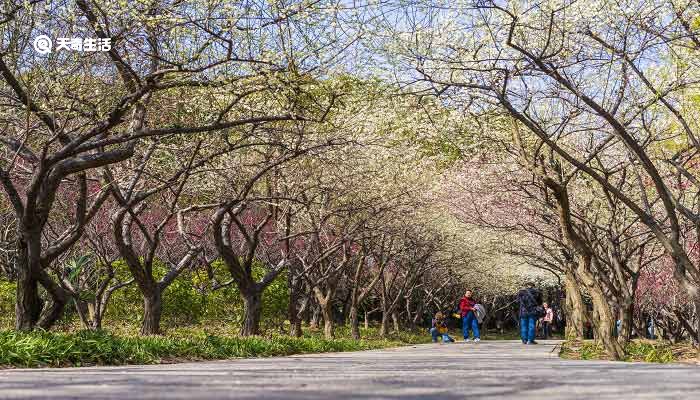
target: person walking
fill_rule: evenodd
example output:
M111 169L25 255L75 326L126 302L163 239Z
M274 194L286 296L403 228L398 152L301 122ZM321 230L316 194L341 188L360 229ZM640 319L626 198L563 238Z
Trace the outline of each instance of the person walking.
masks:
M539 318L544 316L544 310L542 307L542 295L540 291L535 288L534 283L528 282L526 286L517 293L517 298L519 305L519 310L521 339L523 344L538 344L535 340L536 327L536 323Z
M541 318L542 333L544 340L548 339L551 335L551 325L553 321L554 317L552 308L547 303L543 303L543 307L545 312L545 316Z
M459 307L462 319L463 337L465 342L470 342L470 331L474 332L473 333L474 342L480 342L480 335L477 316L474 307L477 303L472 297L472 290L466 290L464 297L460 300Z

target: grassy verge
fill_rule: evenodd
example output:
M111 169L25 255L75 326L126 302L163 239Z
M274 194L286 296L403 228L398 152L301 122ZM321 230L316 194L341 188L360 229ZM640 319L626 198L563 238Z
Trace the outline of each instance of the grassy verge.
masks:
M695 362L697 351L690 343L681 343L675 344L663 341L639 340L632 340L625 349L626 355L624 361L661 363L682 362ZM589 340L584 341L567 341L562 344L560 355L562 358L580 360L607 360L609 359L602 345Z
M342 337L326 341L313 332L301 338L276 335L265 337L241 337L230 335L216 335L201 329L176 329L163 336L146 337L117 335L104 331L95 332L83 331L73 333L0 331L0 368L27 367L60 367L102 365L153 364L184 361L279 356L297 354L367 350L398 346L426 341L425 335L407 332L384 339L373 336L371 331L366 331L368 338L358 341Z

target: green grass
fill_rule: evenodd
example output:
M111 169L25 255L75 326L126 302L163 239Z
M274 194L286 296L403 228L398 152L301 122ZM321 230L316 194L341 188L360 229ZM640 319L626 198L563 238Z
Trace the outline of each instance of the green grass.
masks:
M167 335L146 337L117 335L104 331L93 332L85 331L66 333L38 331L30 332L0 331L0 367L61 367L99 365L152 364L184 361L279 356L297 354L369 350L425 342L426 335L407 332L384 339L378 339L374 330L365 330L369 338L358 341L343 337L331 340L322 339L318 333L309 333L300 338L277 335L265 337L241 337L230 335L215 335L200 328L171 330Z
M626 346L625 351L626 355L623 361L636 362L666 363L688 361L693 360L696 355L696 351L690 343L681 343L675 344L664 341L638 340L633 340ZM589 340L584 341L567 341L563 343L560 353L561 357L567 359L590 360L604 360L609 359L602 344Z
M17 332L9 330L0 330L0 368L68 367L75 366L145 364L153 364L204 360L280 356L296 354L368 350L431 342L427 329L405 330L381 339L377 327L361 328L362 341L351 340L349 326L340 326L335 329L336 339L324 340L322 331L305 328L302 338L294 338L270 330L261 336L243 338L237 335L238 328L232 325L211 323L170 329L162 336L141 337L136 334L137 328L131 325L111 326L109 330L94 332L90 331L72 330L66 332L52 331ZM482 336L487 340L512 339L517 333L507 332L503 335L491 333ZM460 338L462 333L455 330L453 337Z

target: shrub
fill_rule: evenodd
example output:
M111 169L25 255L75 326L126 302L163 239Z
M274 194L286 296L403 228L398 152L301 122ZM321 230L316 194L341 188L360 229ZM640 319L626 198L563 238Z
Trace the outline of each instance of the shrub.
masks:
M625 356L624 361L639 361L659 363L669 363L695 357L696 353L691 343L672 344L664 341L632 340L625 348ZM596 360L599 359L608 359L603 346L592 341L568 341L562 344L562 348L560 353L561 357L569 359Z
M0 330L5 329L11 329L14 325L14 316L15 312L14 308L16 292L16 283L1 279L0 279Z
M202 330L179 331L167 336L119 336L103 331L82 331L74 333L63 333L40 331L28 332L0 331L0 366L29 367L55 367L97 365L154 364L174 360L196 360L278 356L295 354L367 350L399 345L404 343L396 340L367 340L357 341L346 339L326 340L315 336L299 338L284 336L257 337L217 336L210 335Z

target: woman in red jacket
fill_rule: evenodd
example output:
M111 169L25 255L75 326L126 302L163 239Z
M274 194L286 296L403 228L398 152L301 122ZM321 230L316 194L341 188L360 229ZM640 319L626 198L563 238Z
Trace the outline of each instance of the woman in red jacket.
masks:
M477 303L472 297L472 290L466 290L464 297L460 300L459 307L461 313L462 321L463 335L465 342L469 342L469 334L470 330L473 331L474 342L480 342L480 335L478 323L474 307Z

